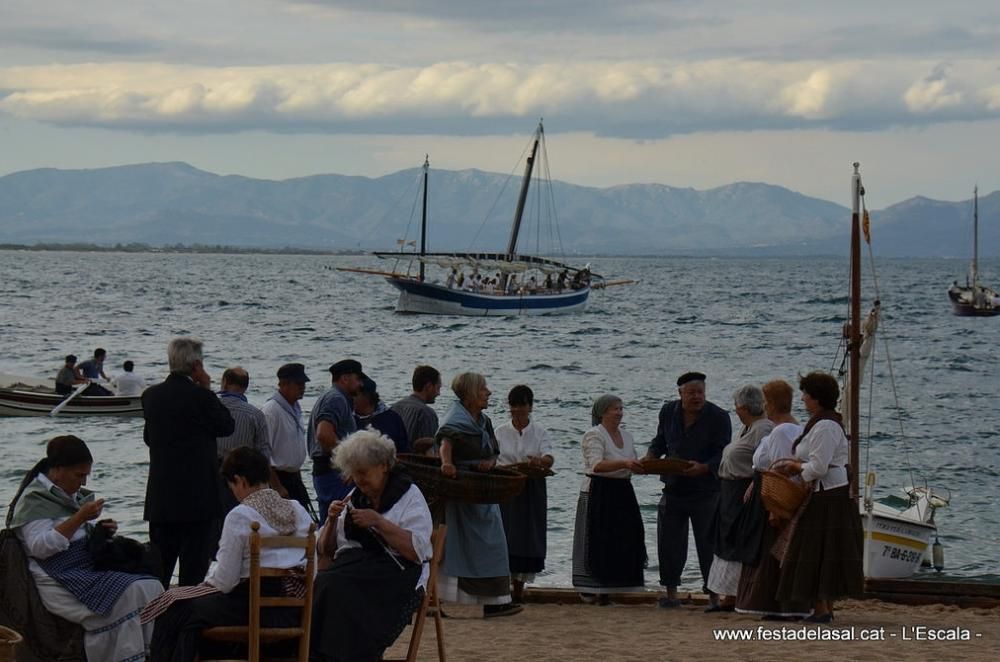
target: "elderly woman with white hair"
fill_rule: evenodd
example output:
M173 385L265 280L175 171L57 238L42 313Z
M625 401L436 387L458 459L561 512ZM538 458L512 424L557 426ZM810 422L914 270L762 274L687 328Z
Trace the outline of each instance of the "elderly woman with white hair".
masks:
M771 433L774 423L765 416L763 391L758 386L749 384L738 388L733 396L735 412L743 426L738 435L723 449L722 458L719 468L720 492L716 520L713 561L707 583L709 590L718 597L706 612L728 612L734 610L742 567L743 547L745 543L739 533L740 517L748 490L753 480L753 455L762 439Z
M598 600L601 605L610 604L609 593L642 590L647 558L643 524L637 500L630 480L632 473L643 473L643 468L637 457L631 434L620 427L623 416L623 402L618 396L607 394L594 401L591 414L592 428L585 433L582 442L585 475L578 500L573 543L573 585L586 601Z
M423 597L429 575L432 523L430 512L421 491L396 464L395 445L389 438L372 430L361 430L347 437L335 449L333 463L355 486L347 496L330 504L326 522L319 532L318 551L321 561L314 588L311 660L365 662L378 660L405 627Z
M448 500L445 509L445 521L448 526L442 572L438 584L439 597L444 600L458 603L483 605L483 614L486 618L516 614L523 610L522 605L512 602L510 593L509 562L507 543L499 504L460 503ZM458 374L452 381L451 388L458 399L447 410L435 440L440 445L441 471L446 476L455 477L458 467L486 472L495 465L499 454L499 447L491 420L483 411L489 406L490 390L482 374L471 372Z

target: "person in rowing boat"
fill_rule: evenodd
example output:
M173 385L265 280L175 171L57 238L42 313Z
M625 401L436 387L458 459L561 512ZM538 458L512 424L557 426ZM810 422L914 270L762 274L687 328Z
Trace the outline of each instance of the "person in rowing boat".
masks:
M123 364L123 372L114 378L113 382L117 395L122 396L128 396L139 395L144 389L146 385L145 379L134 373L134 362L130 360L126 360Z
M82 362L77 366L82 376L93 383L86 389L82 395L93 396L109 396L114 394L111 391L93 382L102 378L105 382L110 381L103 369L104 362L106 357L106 350L102 348L95 349L92 358Z
M77 362L77 357L72 354L65 356L64 365L59 371L55 379L55 390L58 395L68 395L72 393L75 387L81 384L87 384L89 381L82 374L76 366Z

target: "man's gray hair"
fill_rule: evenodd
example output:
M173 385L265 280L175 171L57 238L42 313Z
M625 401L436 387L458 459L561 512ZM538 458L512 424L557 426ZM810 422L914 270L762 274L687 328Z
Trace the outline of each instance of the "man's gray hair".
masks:
M349 478L354 470L381 465L387 465L390 469L396 462L395 445L390 438L372 429L368 428L351 434L334 448L332 461L334 465L344 476Z
M764 414L764 394L760 387L752 384L747 384L736 390L733 396L735 406L740 406L745 407L750 414L754 416L759 416Z
M192 337L176 337L169 342L167 350L169 371L188 375L192 374L195 364L203 360L203 342L199 339Z

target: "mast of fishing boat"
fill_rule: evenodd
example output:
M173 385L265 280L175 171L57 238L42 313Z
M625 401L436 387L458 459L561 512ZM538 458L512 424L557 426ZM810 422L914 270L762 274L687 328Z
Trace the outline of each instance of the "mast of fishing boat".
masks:
M974 246L972 266L972 286L975 291L978 283L978 186L974 186Z
M517 241L527 195L530 183L534 163L540 140L543 134L543 126L540 120L535 136L533 146L531 152L526 162L525 172L520 191L507 251L507 259L512 262L515 257Z
M427 214L428 173L429 167L429 155L425 155L425 162L423 166L423 189L422 212L420 254L419 281L424 283L425 277L425 264L422 257L426 255Z
M854 173L852 179L852 213L850 263L850 312L848 345L850 354L849 359L849 431L850 453L849 458L852 475L850 481L851 498L858 499L858 481L860 465L859 443L860 418L859 413L861 376L860 372L861 328L861 243L860 202L863 191L859 169L859 162L854 162Z

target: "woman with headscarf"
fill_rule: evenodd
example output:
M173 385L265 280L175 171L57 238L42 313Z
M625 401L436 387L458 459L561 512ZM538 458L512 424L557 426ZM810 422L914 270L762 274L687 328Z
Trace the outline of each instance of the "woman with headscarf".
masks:
M283 498L269 486L271 467L266 456L251 447L239 447L226 454L221 467L221 473L239 504L229 512L224 520L216 559L201 585L173 587L142 611L143 622L156 619L151 658L153 662L186 662L198 659L202 630L210 627L247 625L249 611L250 537L253 522L259 523L260 536L285 536L306 537L313 523L311 516L298 501ZM287 569L306 566L304 549L265 547L260 552L260 566ZM301 611L297 608L273 608L262 611L262 625L270 627L297 627ZM277 578L264 577L261 581L261 595L280 596L302 590L301 584L295 588Z
M12 506L13 512L8 526L16 532L29 558L29 568L42 602L47 611L84 627L84 648L89 662L143 660L149 651L153 628L140 623L137 612L164 591L159 580L151 576L112 571L98 571L88 548L88 538L100 526L113 535L118 526L111 518L95 522L101 514L105 502L85 487L94 460L84 441L70 434L51 439L46 446L46 457L35 465L25 478Z
M438 596L443 600L461 603L483 605L484 618L516 614L523 610L523 605L511 601L507 543L499 506L495 504L464 503L448 500L445 509L445 522L448 526L442 570L438 586ZM458 399L450 406L435 438L440 447L441 471L446 477L457 476L457 467L488 472L495 464L500 451L491 421L485 413L491 393L482 374L468 372L457 375L450 386Z
M573 543L573 586L580 591L585 601L592 601L596 593L600 604L609 604L609 594L634 590L642 590L647 559L642 518L630 479L633 473L642 473L642 466L637 457L631 434L620 427L623 416L623 404L619 396L607 394L597 399L592 407L591 420L593 427L584 434L582 444L585 474L578 500Z
M760 497L762 475L776 461L792 457L792 445L804 429L791 414L793 387L783 380L772 380L763 385L765 415L775 426L769 435L762 439L753 455L754 482L743 513L743 523L746 542L741 559L743 563L737 594L736 612L758 614L765 620L796 620L810 615L811 609L808 604L781 603L774 599L780 573L780 566L770 551L786 522L769 516Z
M798 476L814 486L791 529L787 548L782 551L781 572L776 596L779 601L812 603L814 611L807 621L829 624L833 619L833 600L862 594L863 572L862 566L863 536L859 511L850 493L849 445L839 415L835 410L839 394L838 384L831 375L821 372L811 372L800 379L801 398L810 416L803 433L793 444L793 458L777 469L791 476Z
M716 514L714 556L707 583L709 590L719 598L706 612L733 611L742 567L741 559L746 541L740 533L741 515L744 508L744 498L753 476L752 457L761 439L771 432L774 424L765 417L763 392L759 387L749 384L741 387L734 393L734 409L743 426L736 438L724 448L718 474L720 481L720 495Z

